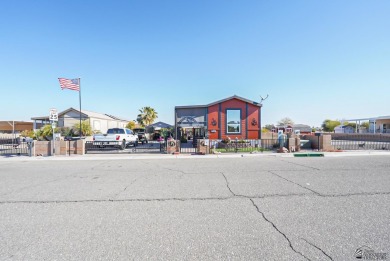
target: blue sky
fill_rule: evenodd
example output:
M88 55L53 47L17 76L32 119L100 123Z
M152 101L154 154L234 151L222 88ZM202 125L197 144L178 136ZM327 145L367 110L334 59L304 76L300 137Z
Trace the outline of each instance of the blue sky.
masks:
M275 123L283 117L291 117L295 122L319 126L324 119L361 118L390 114L390 0L281 1L129 1L0 1L0 77L1 101L0 120L28 120L32 117L48 115L50 108L56 108L60 111L72 107L78 108L78 92L60 89L57 77L73 78L81 77L82 109L111 114L131 120L135 119L139 108L149 105L157 110L160 120L172 124L174 120L174 106L206 104L234 95L257 101L263 96L269 94L262 111L262 124Z

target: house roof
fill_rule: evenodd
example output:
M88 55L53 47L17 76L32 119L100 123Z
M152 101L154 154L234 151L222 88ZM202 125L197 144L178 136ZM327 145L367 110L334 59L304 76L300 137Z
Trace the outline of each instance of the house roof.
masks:
M303 124L293 124L293 126L292 126L294 130L300 130L302 132L311 132L312 130L312 129L309 125Z
M156 123L146 126L148 127L152 127L167 128L173 128L173 126L169 124L162 122L156 122Z
M242 97L235 95L232 96L209 104L206 106L210 106L224 102L232 99L236 99L240 100L244 102L250 103L259 107L263 106L259 103Z
M390 119L390 116L380 116L373 119L377 120L383 120Z
M204 105L193 105L179 106L175 106L175 108L183 109L184 108L195 108L193 107L201 108L208 107L217 104L233 99L237 99L247 103L249 103L259 107L262 107L262 105L258 102L253 101L236 95L234 95L227 98L220 100Z
M12 131L14 127L14 131L32 130L33 126L33 122L19 121L0 121L0 131Z
M352 126L346 125L339 125L334 128L354 128Z
M295 130L300 130L302 132L311 132L312 130L312 129L309 125L303 124L291 124L293 125L288 124L286 125L277 125L272 127L277 128L291 128Z
M121 119L120 118L107 114L99 113L91 111L85 110L81 110L83 117L89 117L102 119L109 120L127 121L129 120ZM71 111L75 111L79 113L80 111L72 107L58 113L59 118L60 117L65 114ZM44 120L48 120L49 118L49 116L45 116L41 117L33 117L30 119L35 120L39 120L43 119Z
M385 120L390 119L390 116L379 116L377 117L365 118L349 119L343 119L342 122L349 121L368 121L381 120Z

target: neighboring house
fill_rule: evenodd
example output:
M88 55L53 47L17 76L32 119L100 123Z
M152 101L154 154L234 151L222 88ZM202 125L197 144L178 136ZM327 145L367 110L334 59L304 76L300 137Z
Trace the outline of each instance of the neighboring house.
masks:
M351 122L355 122L356 124L355 132L364 133L375 133L390 133L390 116L380 116L378 117L365 118L355 119L344 119L343 121ZM368 130L365 130L361 128L363 127L359 127L362 122L366 121L365 122L369 121L369 126Z
M32 122L18 121L0 121L0 133L19 133L26 130L30 131L33 130L33 124Z
M206 137L210 139L223 139L227 138L234 139L261 139L261 104L257 102L234 95L225 99L221 100L205 105L179 106L175 106L175 130L177 139L180 139L182 136L190 138Z
M372 133L390 133L390 116L379 116L381 117L371 118L369 121L369 132Z
M355 129L351 126L341 125L339 125L335 127L334 130L335 133L354 133L355 131Z
M310 134L312 133L312 129L309 125L301 124L294 124L290 125L279 125L275 126L270 130L273 132L278 133L280 130L287 134L288 133L293 133L306 134Z
M300 134L311 134L312 132L312 127L308 126L310 125L300 124L293 124L292 129L293 127L293 132L296 133L296 131L299 131Z
M87 120L90 124L93 131L96 132L106 133L108 128L124 128L129 121L127 120L121 119L111 115L94 112L85 110L81 110L81 120ZM74 108L70 108L66 110L58 113L58 127L67 127L71 128L80 121L80 111ZM34 129L38 129L44 125L50 123L48 115L43 117L35 117L31 118L34 122Z
M148 128L154 128L154 130L157 130L165 128L165 129L169 129L175 127L171 125L163 122L158 122L156 123L151 124L145 127Z
M161 129L172 129L174 126L171 125L163 122L159 122L146 126L145 129L148 136L146 137L151 140L155 140L161 136L162 135L161 131L163 130ZM168 134L171 135L172 135L172 133Z

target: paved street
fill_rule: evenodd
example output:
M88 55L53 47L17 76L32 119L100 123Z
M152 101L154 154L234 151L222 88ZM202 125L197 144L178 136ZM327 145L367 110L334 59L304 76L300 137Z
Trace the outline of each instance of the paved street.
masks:
M369 247L376 253L386 253L390 260L390 156L302 158L289 158L266 156L253 157L199 158L122 159L78 160L34 160L0 161L0 260L270 260L356 260L355 251L360 247Z

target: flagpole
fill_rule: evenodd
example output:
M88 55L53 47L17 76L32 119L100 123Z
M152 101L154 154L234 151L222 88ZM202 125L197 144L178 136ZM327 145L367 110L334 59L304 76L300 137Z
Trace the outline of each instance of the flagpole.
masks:
M82 118L81 114L82 116L81 107L81 78L78 78L79 82L79 98L80 114L80 139L81 141L82 131L82 123L81 116Z

